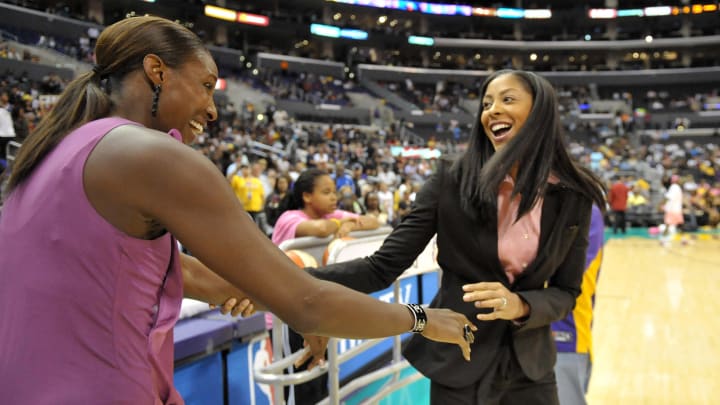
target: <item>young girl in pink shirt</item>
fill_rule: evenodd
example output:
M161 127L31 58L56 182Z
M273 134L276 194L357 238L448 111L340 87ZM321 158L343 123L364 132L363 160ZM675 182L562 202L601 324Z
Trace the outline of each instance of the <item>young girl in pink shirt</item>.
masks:
M280 215L276 223L272 238L273 243L277 245L286 240L306 236L326 237L332 235L339 237L346 236L349 232L359 230L371 230L379 227L379 223L375 217L367 215L359 215L337 209L337 196L335 188L335 183L327 173L318 169L310 169L303 172L296 181L290 194L288 206L289 210Z

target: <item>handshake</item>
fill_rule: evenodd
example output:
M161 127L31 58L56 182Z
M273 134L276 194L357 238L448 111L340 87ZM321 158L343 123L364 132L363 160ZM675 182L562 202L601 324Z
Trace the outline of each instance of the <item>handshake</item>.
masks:
M478 329L466 316L449 309L435 308L424 309L418 305L409 304L409 308L414 320L413 332L419 333L430 340L458 345L465 360L470 361L471 346L474 342L474 334ZM508 290L502 283L494 282L480 282L462 286L462 300L468 303L472 302L475 308L486 310L476 316L479 321L510 320L521 326L530 315L530 309L528 305L519 295ZM324 336L304 335L305 343L305 352L296 362L296 366L304 364L309 361L308 369L324 363L325 350L329 338ZM255 310L255 306L248 299L238 300L230 297L221 307L221 312L235 315L250 316Z

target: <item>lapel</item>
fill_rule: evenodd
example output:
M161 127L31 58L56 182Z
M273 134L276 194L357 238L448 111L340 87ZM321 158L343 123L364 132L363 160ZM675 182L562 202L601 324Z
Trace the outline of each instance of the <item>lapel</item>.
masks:
M568 193L564 186L555 185L549 184L543 203L541 222L541 228L537 256L523 273L517 277L514 284L518 285L526 278L534 276L539 276L544 279L547 278L546 272L552 269L546 269L543 265L548 262L546 259L548 255L557 250L557 243L563 239L557 237L558 233L562 233L567 224L568 218L572 215L574 198L572 193Z
M554 233L560 228L562 228L562 224L558 221L560 216L559 214L569 207L566 206L568 199L563 197L569 194L562 192L563 187L554 185L549 185L544 198L541 219L541 224L540 239L538 247L538 258L542 253L546 253L548 243Z

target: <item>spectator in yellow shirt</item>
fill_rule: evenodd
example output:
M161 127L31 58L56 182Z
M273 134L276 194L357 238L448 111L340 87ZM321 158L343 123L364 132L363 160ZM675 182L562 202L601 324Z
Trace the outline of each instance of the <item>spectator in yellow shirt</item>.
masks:
M263 169L261 164L257 162L251 164L251 167L249 173L245 178L246 194L246 198L243 203L245 209L251 216L257 225L267 234L268 232L268 227L266 217L264 211L265 193L265 189L260 177Z
M628 207L632 207L647 206L649 203L648 199L645 197L645 193L640 185L636 183L636 184L632 191L628 195Z
M230 174L230 183L233 190L238 199L243 205L245 208L245 202L247 198L247 194L246 181L245 179L249 174L248 164L240 163L234 173Z

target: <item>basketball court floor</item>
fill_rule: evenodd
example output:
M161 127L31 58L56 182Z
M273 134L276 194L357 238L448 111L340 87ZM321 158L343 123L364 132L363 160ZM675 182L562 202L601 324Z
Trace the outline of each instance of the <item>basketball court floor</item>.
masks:
M619 404L673 404L719 404L720 374L720 319L717 302L720 297L720 239L709 235L699 235L686 246L675 240L669 247L663 247L654 239L633 237L609 240L606 245L604 259L597 290L593 333L594 355L592 378L587 398L590 405Z

